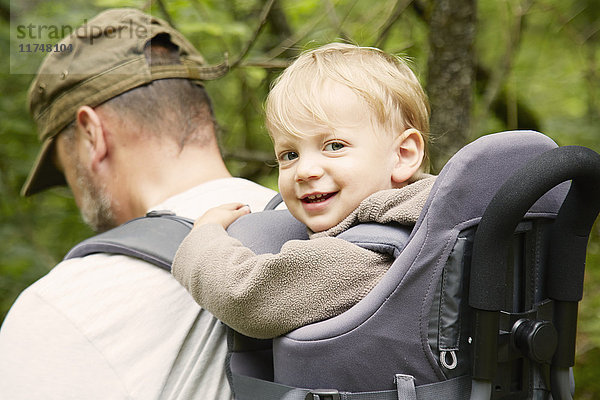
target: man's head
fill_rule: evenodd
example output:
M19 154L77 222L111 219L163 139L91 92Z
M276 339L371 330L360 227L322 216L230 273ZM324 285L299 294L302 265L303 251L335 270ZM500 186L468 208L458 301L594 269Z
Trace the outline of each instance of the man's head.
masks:
M135 153L124 151L137 145L140 155L150 142L176 155L183 152L184 146L209 145L216 149L215 124L210 101L202 85L203 80L216 78L226 72L226 66L208 67L201 56L187 40L163 21L133 9L113 9L99 14L62 41L70 51L48 54L29 90L30 110L36 122L43 145L35 165L23 189L23 195L30 195L51 186L69 183L86 220L97 230L103 230L122 222L115 213L115 188L94 178L99 159L110 150L111 160L128 157ZM106 149L93 147L103 143ZM116 180L118 173L109 170ZM151 164L156 160L146 160Z
M380 190L399 188L413 180L421 172L425 149L424 137L428 128L428 108L425 96L412 71L400 60L375 49L339 44L332 44L304 54L285 71L271 90L266 104L267 124L279 163L279 189L290 212L314 231L323 231L339 223L367 197Z

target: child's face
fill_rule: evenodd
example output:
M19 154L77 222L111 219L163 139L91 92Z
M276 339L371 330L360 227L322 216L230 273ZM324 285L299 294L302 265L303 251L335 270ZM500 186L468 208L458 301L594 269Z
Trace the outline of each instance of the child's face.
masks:
M387 132L375 132L375 126L371 121L371 112L367 105L350 90L342 85L332 84L327 89L329 101L321 99L323 107L335 128L326 127L321 124L295 121L301 130L302 137L280 134L273 134L275 151L279 162L279 189L286 204L293 216L305 224L314 232L326 230L338 224L356 208L363 199L378 191L395 187L392 177L392 170L397 163L397 157L394 144L394 136Z

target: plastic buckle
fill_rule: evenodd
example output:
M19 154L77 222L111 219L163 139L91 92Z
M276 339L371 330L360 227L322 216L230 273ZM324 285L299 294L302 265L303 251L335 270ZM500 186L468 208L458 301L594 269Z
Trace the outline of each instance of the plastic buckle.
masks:
M169 216L173 216L176 214L175 213L169 210L151 210L153 211L149 211L146 215L146 217L156 217Z
M339 391L334 389L316 389L312 390L306 395L305 400L341 400L341 397Z

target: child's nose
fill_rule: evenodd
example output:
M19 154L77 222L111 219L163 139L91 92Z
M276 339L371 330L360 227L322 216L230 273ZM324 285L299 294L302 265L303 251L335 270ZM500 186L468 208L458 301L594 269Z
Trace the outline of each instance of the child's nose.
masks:
M323 169L315 160L307 159L301 160L297 163L296 174L296 181L299 182L309 180L319 179L323 174Z

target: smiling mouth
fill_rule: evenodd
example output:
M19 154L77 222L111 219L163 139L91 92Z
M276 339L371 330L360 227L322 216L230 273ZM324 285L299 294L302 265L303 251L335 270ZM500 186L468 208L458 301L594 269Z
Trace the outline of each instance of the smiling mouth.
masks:
M310 204L315 203L323 202L334 196L338 192L331 192L333 193L318 194L314 194L305 196L300 200L304 203Z

